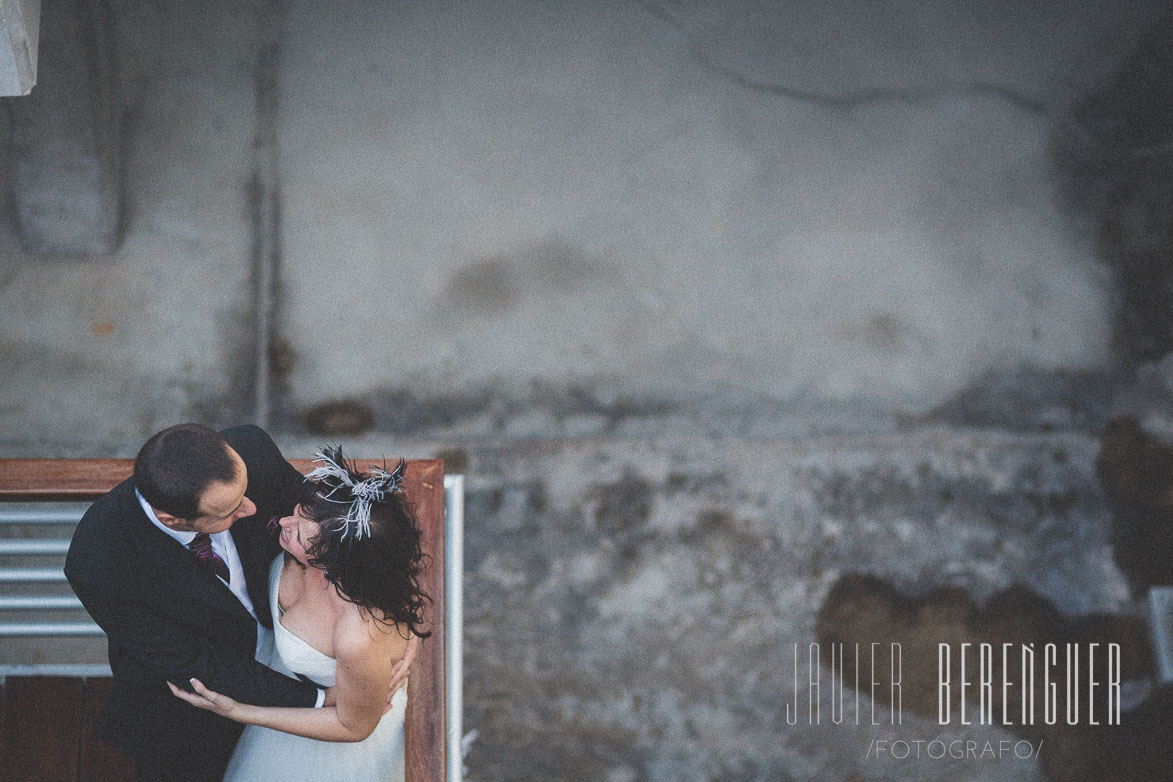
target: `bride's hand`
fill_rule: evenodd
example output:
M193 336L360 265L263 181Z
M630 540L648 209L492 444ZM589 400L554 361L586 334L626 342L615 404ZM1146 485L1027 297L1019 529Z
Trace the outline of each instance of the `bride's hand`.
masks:
M173 694L177 697L196 707L207 710L234 720L240 704L229 697L210 690L197 679L191 678L190 683L195 693L190 693L179 688L170 682L167 683Z

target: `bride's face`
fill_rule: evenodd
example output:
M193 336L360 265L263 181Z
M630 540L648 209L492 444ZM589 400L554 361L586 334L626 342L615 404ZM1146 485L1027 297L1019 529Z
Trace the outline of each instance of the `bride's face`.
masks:
M280 545L299 562L307 565L306 552L318 534L318 525L303 514L302 505L297 505L292 515L282 518L279 523L281 531L280 536Z

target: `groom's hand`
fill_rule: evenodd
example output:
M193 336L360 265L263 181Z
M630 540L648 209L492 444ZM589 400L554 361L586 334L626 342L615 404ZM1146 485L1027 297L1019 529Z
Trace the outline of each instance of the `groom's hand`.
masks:
M336 705L336 687L330 687L325 689L325 698L322 704L322 708Z
M405 685L417 652L419 644L419 638L413 634L407 644L403 658L394 664L392 671L393 673L385 706L384 713L391 710L393 697L398 690Z

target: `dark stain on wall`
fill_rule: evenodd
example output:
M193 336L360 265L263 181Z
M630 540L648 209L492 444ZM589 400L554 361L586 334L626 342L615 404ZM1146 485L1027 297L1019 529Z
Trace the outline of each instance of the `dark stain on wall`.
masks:
M1115 271L1118 287L1116 340L1119 353L1129 361L1156 360L1173 349L1173 45L1173 14L1151 29L1109 83L1079 100L1056 136L1056 160L1065 194L1078 213L1095 227L1098 253Z
M1108 681L1106 644L1119 643L1122 680L1144 680L1152 675L1154 666L1146 621L1137 617L1102 613L1066 618L1050 601L1020 584L996 593L981 607L965 590L950 586L940 587L916 598L901 593L886 581L874 575L855 573L842 576L831 589L817 614L816 637L821 645L844 644L844 671L855 671L855 644L860 644L860 668L871 673L871 643L877 642L875 671L891 671L893 642L900 644L901 708L930 719L938 718L939 643L950 643L956 666L961 643L972 643L970 654L977 654L977 644L988 643L994 648L992 680L1000 683L1003 675L1001 644L1010 643L1016 651L1032 643L1040 664L1044 644L1056 644L1062 658L1067 643L1079 644L1085 655L1093 642L1101 652L1093 665L1098 682ZM1062 715L1054 726L1044 724L1044 690L1040 683L1034 694L1035 724L1021 724L1023 688L1012 686L1006 712L1012 722L1005 729L1026 739L1043 742L1039 755L1047 778L1053 782L1088 782L1107 779L1152 782L1168 779L1168 764L1173 758L1167 739L1159 739L1173 723L1173 701L1162 687L1133 710L1122 711L1120 725L1091 726L1085 715L1076 726L1065 725ZM1021 654L1007 656L1006 675L1011 682L1022 682ZM1099 687L1095 709L1104 723L1108 705L1106 687ZM1000 686L993 687L994 722L1000 725L1003 708ZM887 706L892 702L890 685L875 689L876 700ZM1068 708L1065 688L1060 684L1056 701L1059 716ZM960 688L950 689L951 714L956 714L960 701ZM1078 708L1087 715L1086 692ZM1084 682L1088 681L1087 657L1083 657ZM973 677L976 660L970 656L969 671ZM846 676L846 687L854 687L854 677ZM970 708L978 695L971 691Z
M1116 563L1126 575L1135 594L1140 594L1151 586L1173 584L1173 447L1144 432L1136 418L1124 417L1113 422L1101 436L1097 465L1097 475L1109 502L1112 514L1112 542Z

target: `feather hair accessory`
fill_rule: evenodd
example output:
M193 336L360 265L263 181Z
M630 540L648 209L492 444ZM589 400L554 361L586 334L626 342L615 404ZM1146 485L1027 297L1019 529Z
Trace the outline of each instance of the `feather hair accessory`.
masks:
M313 462L321 464L306 475L304 479L320 484L319 494L325 501L349 505L346 513L337 517L342 529L342 539L346 539L352 532L356 540L370 535L370 516L372 504L380 502L397 490L402 483L406 464L401 460L398 466L390 472L371 464L370 476L364 479L357 476L358 471L346 462L340 446L324 448L314 455Z

